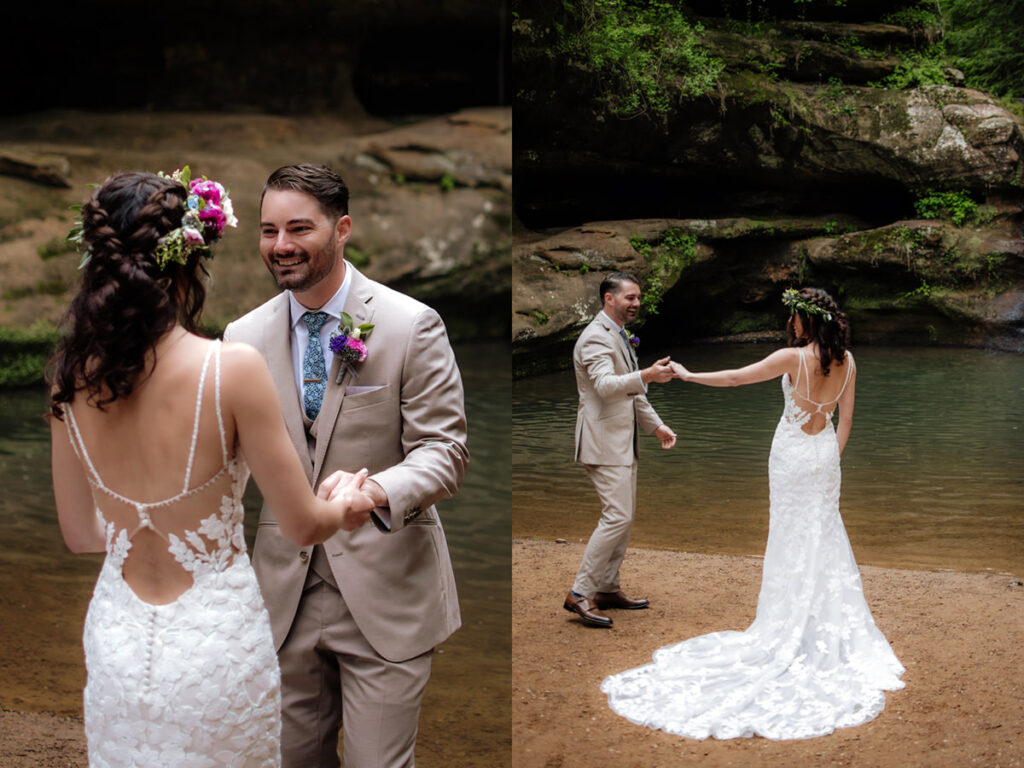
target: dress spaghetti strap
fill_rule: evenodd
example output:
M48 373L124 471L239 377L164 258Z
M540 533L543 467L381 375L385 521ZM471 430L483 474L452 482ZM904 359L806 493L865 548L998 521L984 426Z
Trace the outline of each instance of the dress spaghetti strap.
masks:
M214 340L208 347L200 374L193 427L183 489L173 496L154 502L141 502L118 493L105 484L90 457L70 403L66 404L65 411L68 416L69 435L76 454L85 465L88 472L87 479L94 488L119 501L135 508L140 523L127 535L129 540L143 528L148 528L167 540L167 536L153 525L149 509L169 506L185 498L199 493L216 482L229 468L226 439L220 402L220 340ZM189 488L197 444L204 388L210 361L215 351L215 403L223 462L221 468L209 479L197 486Z

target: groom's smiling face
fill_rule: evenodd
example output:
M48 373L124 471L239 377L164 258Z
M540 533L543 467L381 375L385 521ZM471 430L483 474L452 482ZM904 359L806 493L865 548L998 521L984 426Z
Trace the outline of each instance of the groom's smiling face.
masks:
M267 190L262 203L260 223L260 249L263 260L280 288L291 290L305 306L320 307L339 287L344 276L343 248L351 229L351 219L346 215L333 220L324 211L316 199L306 193L290 190ZM318 302L321 294L326 295Z
M627 325L635 320L641 301L641 289L637 284L630 281L622 281L615 290L604 293L604 311L620 325Z

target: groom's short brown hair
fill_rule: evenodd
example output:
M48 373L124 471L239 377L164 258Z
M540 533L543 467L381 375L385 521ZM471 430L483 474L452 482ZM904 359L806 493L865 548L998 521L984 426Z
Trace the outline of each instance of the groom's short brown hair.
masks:
M274 171L268 179L261 193L260 202L261 207L265 195L268 190L289 190L308 194L317 200L325 214L334 219L348 214L349 191L343 179L329 167L319 164L304 163L300 164L284 166Z
M640 287L640 281L634 274L630 273L616 271L608 274L602 281L599 288L599 299L602 305L604 304L604 296L608 293L617 293L622 283L627 282L631 282Z

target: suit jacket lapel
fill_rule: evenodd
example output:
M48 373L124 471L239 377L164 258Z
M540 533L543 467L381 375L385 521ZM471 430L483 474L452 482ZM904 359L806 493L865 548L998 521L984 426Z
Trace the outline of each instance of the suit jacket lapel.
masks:
M313 481L318 482L326 454L345 395L345 390L353 378L351 370L345 372L339 384L338 377L341 366L340 356L334 356L321 409L315 427L316 448L313 469ZM354 326L372 322L373 312L372 300L373 296L370 282L349 264L347 269L352 269L352 281L346 301L344 311L352 317Z
M625 343L620 334L618 327L613 324L602 315L598 315L598 319L604 329L614 337L613 343L618 347L626 363L628 370L632 371L634 368L634 362L632 358L631 352L625 345Z
M276 389L279 393L282 411L286 427L307 474L311 476L313 467L309 459L309 453L300 406L299 395L296 387L294 366L292 357L290 312L287 294L281 294L268 321L264 352Z

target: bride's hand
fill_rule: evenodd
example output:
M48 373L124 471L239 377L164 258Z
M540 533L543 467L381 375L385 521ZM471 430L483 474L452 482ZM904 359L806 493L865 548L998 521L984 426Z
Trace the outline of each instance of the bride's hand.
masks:
M316 494L318 498L326 500L331 499L332 493L339 484L352 478L355 477L355 473L350 473L343 470L337 470L326 477L319 486Z
M680 363L674 361L670 364L673 371L673 377L685 381L687 376L691 373Z
M369 519L370 511L376 507L373 499L363 490L363 485L368 475L368 471L364 468L354 474L344 473L334 473L344 475L334 481L334 487L330 490L328 501L340 508L341 514L340 528L346 531L352 531L364 525ZM328 480L334 479L333 474Z

